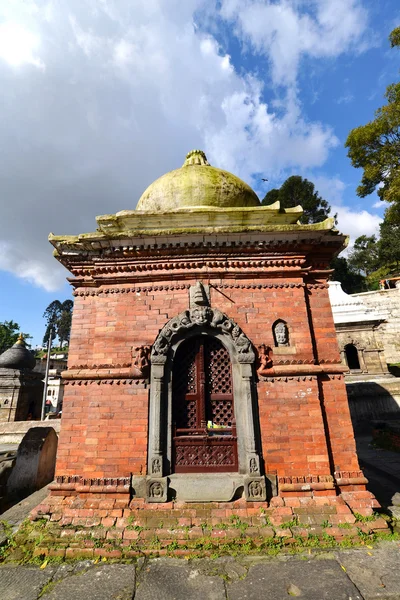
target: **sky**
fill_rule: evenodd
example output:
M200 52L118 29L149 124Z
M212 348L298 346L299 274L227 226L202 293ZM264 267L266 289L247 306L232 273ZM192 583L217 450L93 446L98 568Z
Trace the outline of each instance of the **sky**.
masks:
M13 320L33 336L33 345L40 343L44 332L43 311L52 300L72 297L67 272L53 257L47 234L77 234L96 230L95 216L134 208L144 189L161 174L181 166L189 149L202 148L212 165L231 171L251 185L260 197L294 173L310 179L338 216L338 228L354 240L358 235L378 233L384 207L375 194L361 200L355 193L362 173L351 166L344 144L350 130L371 120L376 109L383 104L385 87L399 77L400 55L389 47L388 33L400 23L399 0L120 0L0 0L0 321Z

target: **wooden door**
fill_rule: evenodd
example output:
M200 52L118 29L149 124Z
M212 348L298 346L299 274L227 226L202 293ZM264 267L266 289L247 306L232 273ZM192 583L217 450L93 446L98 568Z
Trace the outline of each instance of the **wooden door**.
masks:
M173 371L173 444L172 471L178 473L223 472L238 472L237 442L234 409L232 371L229 353L217 338L200 336L183 342L175 355Z

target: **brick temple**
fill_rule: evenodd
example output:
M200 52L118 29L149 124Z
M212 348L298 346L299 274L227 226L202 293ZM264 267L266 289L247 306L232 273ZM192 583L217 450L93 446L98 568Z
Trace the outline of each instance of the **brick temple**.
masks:
M298 506L322 507L338 521L353 522L352 511L368 515L377 502L366 489L367 481L359 467L337 340L328 293L329 263L346 246L346 237L335 230L333 218L313 225L299 225L302 208L280 209L279 202L263 207L252 189L234 175L210 166L202 151L189 152L183 167L158 178L143 194L135 209L97 217L97 231L76 236L49 236L57 258L70 273L75 298L68 369L64 374L65 390L56 474L48 504L37 512L65 522L89 520L122 527L129 511L163 509L190 515L196 522L196 510L211 517L234 514L249 515L261 507L275 508L281 520L295 514Z

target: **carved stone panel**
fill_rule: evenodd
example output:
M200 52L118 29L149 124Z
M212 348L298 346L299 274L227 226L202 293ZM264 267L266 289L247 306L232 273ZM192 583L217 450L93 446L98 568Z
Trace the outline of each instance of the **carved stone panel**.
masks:
M165 478L153 479L148 479L146 483L147 502L156 503L163 503L167 501L168 481L166 477Z
M249 477L245 479L244 491L245 495L245 499L248 501L266 501L266 486L264 477Z

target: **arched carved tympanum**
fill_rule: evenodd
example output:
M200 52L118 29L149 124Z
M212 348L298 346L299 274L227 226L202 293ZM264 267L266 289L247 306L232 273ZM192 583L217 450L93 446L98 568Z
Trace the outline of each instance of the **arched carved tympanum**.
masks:
M237 356L237 362L242 363L253 363L255 359L255 355L250 341L240 328L228 317L217 309L213 309L207 306L203 307L199 306L195 308L186 310L170 320L163 328L159 334L152 348L151 357L151 364L163 364L166 362L168 351L177 338L185 337L185 333L195 328L204 327L209 327L214 335L219 333L225 335L230 341Z
M151 358L149 433L148 462L148 475L153 479L169 476L171 471L172 389L173 361L180 344L191 337L204 335L216 337L229 352L232 368L238 451L238 473L253 480L260 478L260 484L265 491L265 478L261 478L258 440L254 373L255 354L249 339L235 322L219 310L204 306L197 307L186 310L170 320L161 330L152 347ZM247 486L248 495L253 488Z

